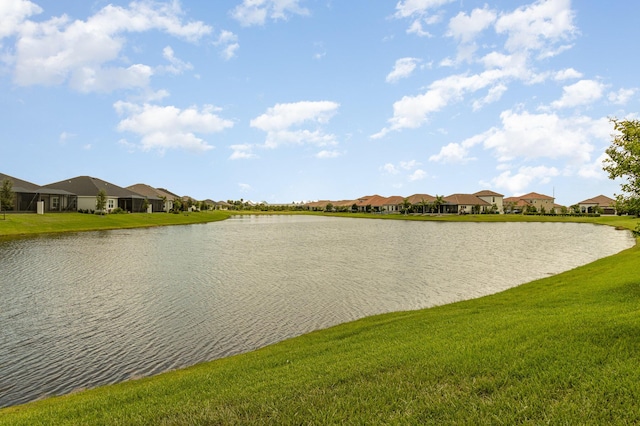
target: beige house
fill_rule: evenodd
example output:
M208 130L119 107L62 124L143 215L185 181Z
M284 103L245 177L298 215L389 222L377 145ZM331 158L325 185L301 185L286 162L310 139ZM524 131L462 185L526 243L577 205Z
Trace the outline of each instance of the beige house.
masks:
M488 190L484 190L472 194L493 206L494 205L496 206L497 210L500 214L504 213L504 204L503 206L504 195L499 193Z
M600 210L602 214L615 215L616 211L615 205L616 201L610 198L603 195L598 196L590 199L584 200L578 203L581 213L594 213L598 210Z
M509 205L510 209L512 213L522 213L527 211L527 209L534 208L536 212L550 212L555 209L555 201L553 197L533 192L521 196L504 198L503 202L504 206Z
M444 213L472 214L476 214L488 211L492 205L486 201L473 194L453 194L443 198L445 202L444 207Z

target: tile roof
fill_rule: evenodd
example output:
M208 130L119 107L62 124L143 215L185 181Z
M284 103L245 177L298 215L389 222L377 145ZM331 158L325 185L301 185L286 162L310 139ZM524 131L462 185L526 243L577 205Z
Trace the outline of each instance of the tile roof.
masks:
M531 200L552 200L555 198L545 195L534 192L530 192L532 193L525 194L518 197L516 197L520 199Z
M488 190L483 190L472 194L479 197L484 196L489 196L493 197L494 196L499 197L503 197L503 194L499 194L499 193Z
M412 204L419 204L423 201L429 203L434 201L435 197L431 195L427 194L414 194L408 197L407 197L409 202Z
M599 196L579 202L578 204L594 204L600 206L605 206L607 207L615 205L615 200L603 195L599 195Z
M472 194L453 194L443 198L447 204L458 205L483 205L487 206L490 205L489 203Z

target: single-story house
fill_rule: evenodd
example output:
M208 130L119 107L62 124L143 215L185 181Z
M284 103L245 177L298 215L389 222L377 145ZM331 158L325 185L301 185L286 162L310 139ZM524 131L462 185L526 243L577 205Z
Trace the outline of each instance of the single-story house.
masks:
M428 194L414 194L408 197L407 196L408 202L412 205L414 213L415 212L427 213L429 209L429 205L433 203L437 199L433 196Z
M442 211L445 213L472 214L476 214L489 211L492 205L486 201L472 194L453 194L443 198L445 202L442 206Z
M130 185L125 188L141 195L147 198L148 202L152 207L152 212L166 212L170 211L173 205L173 197L156 188L154 188L147 184L137 183L139 184ZM168 200L170 196L172 200Z
M599 196L582 201L578 203L581 213L594 213L598 210L600 210L602 214L612 215L616 215L616 201L613 199L603 195L599 195Z
M159 198L152 199L125 188L119 186L94 177L86 176L80 176L50 184L43 186L46 188L63 190L77 195L77 210L83 210L96 211L96 198L100 190L104 190L107 195L105 211L109 212L117 207L128 212L144 212L149 211L144 208L145 204L153 206L153 203L160 201L160 206L162 203Z
M14 194L13 208L9 211L18 212L38 212L38 202L42 202L42 213L47 212L76 211L76 207L77 199L76 195L65 190L44 187L4 174L0 173L0 181L9 180L12 184L12 191Z

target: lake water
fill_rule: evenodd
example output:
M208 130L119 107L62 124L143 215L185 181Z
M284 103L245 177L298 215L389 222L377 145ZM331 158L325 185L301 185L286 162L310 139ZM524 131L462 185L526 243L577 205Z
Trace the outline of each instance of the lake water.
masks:
M417 222L302 216L238 216L223 222L198 225L81 233L0 241L0 408L48 396L149 375L247 351L317 329L384 312L417 309L490 294L536 279L555 274L629 248L636 242L630 233L603 226L548 223L459 223Z

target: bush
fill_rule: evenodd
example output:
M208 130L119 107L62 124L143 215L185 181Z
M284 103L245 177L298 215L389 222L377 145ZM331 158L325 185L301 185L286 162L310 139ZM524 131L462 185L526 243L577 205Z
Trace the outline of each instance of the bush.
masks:
M125 214L126 212L122 209L120 207L116 207L110 211L110 214Z

